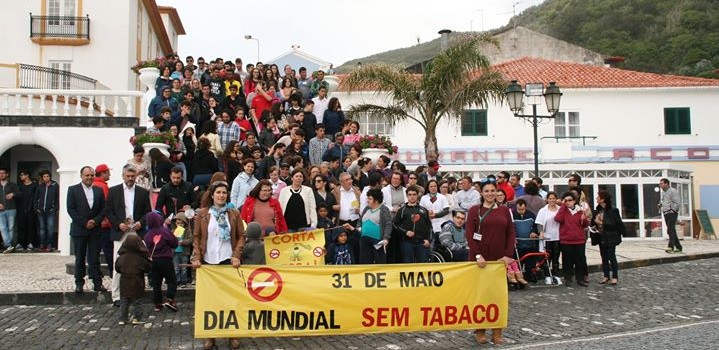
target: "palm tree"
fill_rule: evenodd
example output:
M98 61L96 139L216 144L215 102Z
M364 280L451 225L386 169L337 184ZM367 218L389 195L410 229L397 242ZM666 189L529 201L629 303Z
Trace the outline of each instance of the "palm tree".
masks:
M374 89L377 95L386 95L390 98L388 105L362 104L352 106L348 112L350 119L361 113L384 120L393 125L399 121L411 120L417 123L425 130L424 146L426 160L436 160L438 156L438 148L436 130L440 122L445 118L460 120L465 108L469 106L487 106L490 101L502 103L507 83L500 73L491 70L489 60L480 52L479 45L483 43L496 43L491 37L474 35L457 40L460 41L438 55L425 67L424 74L420 76L406 72L402 68L379 64L366 65L353 71L342 83L350 92L362 89Z

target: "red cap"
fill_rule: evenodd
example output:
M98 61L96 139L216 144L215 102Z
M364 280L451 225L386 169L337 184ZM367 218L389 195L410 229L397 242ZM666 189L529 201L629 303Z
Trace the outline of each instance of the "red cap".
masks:
M106 171L111 170L106 164L99 164L95 169L95 173L98 174Z

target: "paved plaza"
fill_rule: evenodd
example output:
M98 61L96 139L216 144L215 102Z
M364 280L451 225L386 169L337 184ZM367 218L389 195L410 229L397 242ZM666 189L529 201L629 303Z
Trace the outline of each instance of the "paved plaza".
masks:
M645 349L651 343L653 349L710 349L719 339L719 335L712 331L719 320L719 308L715 292L719 287L719 274L716 270L719 257L630 269L620 270L620 284L616 286L598 285L600 274L590 274L591 284L589 288L539 286L522 291L510 292L510 325L505 333L509 343L503 348L575 349L582 346L591 349L608 349L612 348ZM136 326L117 326L116 309L108 304L30 306L0 306L0 334L5 344L13 344L13 348L32 349L201 349L201 341L193 339L193 302L181 302L177 313L166 310L156 313L146 304L146 324ZM439 332L323 337L273 338L243 339L243 349L476 349L477 345L468 331Z

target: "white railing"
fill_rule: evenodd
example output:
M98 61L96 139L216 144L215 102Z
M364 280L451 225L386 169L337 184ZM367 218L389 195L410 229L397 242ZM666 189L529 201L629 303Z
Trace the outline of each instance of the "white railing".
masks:
M50 116L104 116L127 117L137 117L138 115L133 107L136 103L136 99L143 97L143 92L135 91L89 90L27 89L10 89L0 88L0 115L27 115Z

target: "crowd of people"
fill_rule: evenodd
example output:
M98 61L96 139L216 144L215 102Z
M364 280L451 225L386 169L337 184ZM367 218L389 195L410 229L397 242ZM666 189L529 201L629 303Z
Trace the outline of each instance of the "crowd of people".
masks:
M70 234L76 255L75 292L83 293L86 272L96 291L104 291L98 253L103 249L112 275L112 301L120 309L119 324L141 322L141 308L137 302L145 285L144 275L149 272L155 311L178 310L174 299L177 288L194 282L192 269L207 265L265 264L262 237L315 228L325 228L326 264L422 263L430 261L431 252L441 251L449 261L476 261L481 268L489 261L504 261L509 282L525 285L543 277L546 284L574 283L587 288L586 241L600 245L604 277L599 283L615 285L618 281L615 249L626 229L608 191L599 191L596 208L590 208L577 173L569 177L569 191L559 194L543 190L541 177L522 182L521 176L503 171L476 181L468 176L457 179L440 173L440 165L435 159L411 171L402 163L381 155L376 161L361 155L359 123L345 118L338 98L328 98L324 71L315 72L311 78L302 66L298 74L288 65L280 72L277 66L217 60L208 63L200 56L196 65L190 55L184 63L172 56L157 82L158 95L147 111L154 121L147 133L169 132L177 140L167 155L155 147L147 153L138 145L122 170L122 183L109 188L110 169L106 164L81 168L81 182L69 188L66 208L72 220ZM9 169L0 169L0 229L6 252L37 248L51 252L58 205L58 185L43 171L40 184L32 181L27 172L21 171L18 185L8 180ZM549 260L537 275L532 258L517 264L522 255L546 251ZM25 226L12 236L15 214L22 225L37 223L37 236ZM662 205L674 211L677 205L665 194ZM478 343L489 341L484 331L475 332ZM502 343L501 330L494 330L493 342ZM214 348L214 339L208 339L204 348ZM231 339L232 348L240 347L237 339ZM671 249L682 249L673 239ZM163 281L168 285L164 296L161 288ZM558 270L561 255L563 272Z

